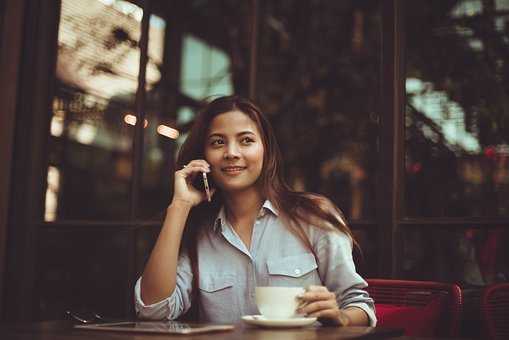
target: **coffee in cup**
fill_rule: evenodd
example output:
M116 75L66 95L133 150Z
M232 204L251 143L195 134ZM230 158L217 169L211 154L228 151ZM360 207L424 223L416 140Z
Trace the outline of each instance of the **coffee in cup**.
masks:
M256 287L255 291L256 295L256 304L261 314L268 319L286 319L299 316L296 312L300 302L298 296L306 291L301 287L274 287L266 286L264 287Z

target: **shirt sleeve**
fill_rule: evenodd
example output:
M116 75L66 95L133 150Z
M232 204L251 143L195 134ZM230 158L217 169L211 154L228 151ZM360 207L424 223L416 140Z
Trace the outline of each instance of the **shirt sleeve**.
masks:
M137 317L141 319L158 320L168 319L169 320L174 320L189 310L191 303L192 279L192 272L189 257L185 254L181 254L177 264L176 287L170 296L158 302L148 305L143 302L141 298L141 282L144 277L140 277L137 281L134 289L135 309Z
M318 240L315 247L315 251L317 255L319 273L323 283L329 290L335 292L337 301L340 308L357 307L365 311L368 316L370 322L370 326L376 326L377 321L375 313L374 301L365 290L367 283L356 271L352 255L352 241L347 235L341 232L330 232L325 232Z

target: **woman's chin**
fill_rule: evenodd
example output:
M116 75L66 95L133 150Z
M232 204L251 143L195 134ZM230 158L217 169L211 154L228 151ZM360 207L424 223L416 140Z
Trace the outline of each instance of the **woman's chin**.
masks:
M239 183L222 183L222 185L220 185L220 190L226 194L243 192L255 189L255 186L251 184Z

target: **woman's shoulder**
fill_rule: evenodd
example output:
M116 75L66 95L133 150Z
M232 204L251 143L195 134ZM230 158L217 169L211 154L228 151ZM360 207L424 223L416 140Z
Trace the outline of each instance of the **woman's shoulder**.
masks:
M335 230L320 228L312 225L304 226L304 231L310 241L314 252L319 256L321 256L325 253L336 252L341 250L347 253L352 251L353 245L353 240L348 234L343 231L338 229L333 229Z
M323 238L328 238L349 240L350 236L344 231L340 229L327 224L321 221L315 223L311 223L301 224L307 234L314 240L316 241Z
M332 222L330 216L334 220L334 224L338 223L345 227L347 226L347 223L343 213L334 202L325 196L320 194L307 192L299 193L307 203L300 206L302 216L310 217L310 221L312 225L323 224L324 221L327 224L332 224L326 222ZM338 230L334 225L330 225L325 229Z

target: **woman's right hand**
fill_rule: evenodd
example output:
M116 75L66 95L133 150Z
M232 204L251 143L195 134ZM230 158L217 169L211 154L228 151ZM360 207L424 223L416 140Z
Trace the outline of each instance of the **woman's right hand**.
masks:
M210 173L210 165L204 160L199 159L191 161L181 169L175 172L174 181L174 189L173 202L178 201L183 201L195 206L207 199L206 193L195 188L192 184L193 180L195 180L196 176L202 176L201 173ZM215 190L211 188L211 194L212 196Z

